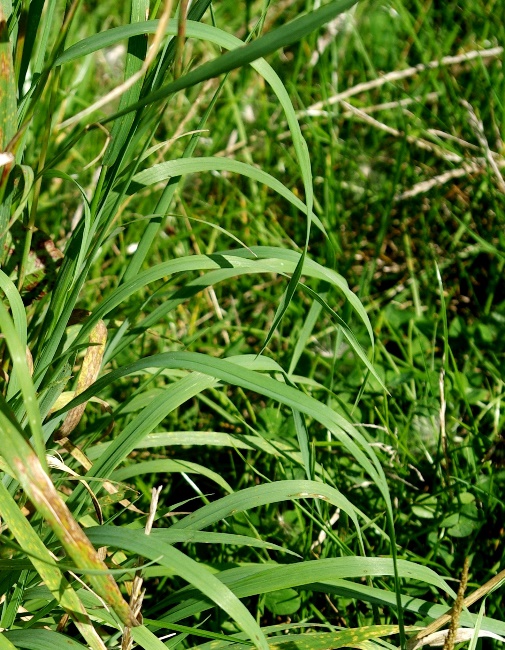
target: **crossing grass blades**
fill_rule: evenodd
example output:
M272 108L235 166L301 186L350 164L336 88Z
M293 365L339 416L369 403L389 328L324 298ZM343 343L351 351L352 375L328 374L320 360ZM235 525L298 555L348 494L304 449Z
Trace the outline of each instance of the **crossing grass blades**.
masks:
M466 609L499 586L503 571L468 600L457 586L461 566L449 574L405 554L396 532L396 513L384 456L369 430L321 394L311 373L297 372L320 317L386 401L388 388L374 364L374 335L367 309L333 266L308 254L312 237L323 242L327 234L315 196L310 153L288 88L264 57L313 41L324 27L353 11L354 0L337 0L270 18L272 7L247 4L247 29L220 29L230 8L199 0L190 5L135 0L118 7L107 3L1 0L0 244L1 466L0 648L93 648L230 648L293 649L416 647L450 637L437 629L452 619L451 641L504 636L503 622ZM256 164L250 152L236 160L231 143L222 154L206 151L218 116L228 103L240 118L237 99L244 77L273 97L295 172L292 179ZM300 239L289 244L268 231L265 201L280 205ZM296 342L284 337L296 304L308 305L309 312ZM206 178L222 178L233 199L199 195ZM205 220L186 209L188 188L195 201L208 201ZM256 328L251 314L255 301L269 317ZM267 230L253 242L249 213ZM365 488L351 489L339 475L349 471ZM228 291L236 295L236 306L220 307ZM325 446L338 452L330 461L319 453ZM199 232L206 232L211 243L203 249Z

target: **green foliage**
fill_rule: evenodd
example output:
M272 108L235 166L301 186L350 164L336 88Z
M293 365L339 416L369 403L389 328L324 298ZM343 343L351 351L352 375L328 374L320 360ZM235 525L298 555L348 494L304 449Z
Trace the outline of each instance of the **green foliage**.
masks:
M110 3L0 0L0 327L1 331L0 462L0 648L159 648L319 650L344 647L371 649L396 643L407 649L449 620L464 557L471 557L470 589L486 584L468 605L486 596L486 612L462 609L459 625L475 629L471 649L482 635L503 641L505 611L498 594L503 578L503 396L504 250L504 76L500 61L504 29L490 20L486 3L430 4L342 0L302 5L196 0L184 17L184 5L137 0L118 6Z

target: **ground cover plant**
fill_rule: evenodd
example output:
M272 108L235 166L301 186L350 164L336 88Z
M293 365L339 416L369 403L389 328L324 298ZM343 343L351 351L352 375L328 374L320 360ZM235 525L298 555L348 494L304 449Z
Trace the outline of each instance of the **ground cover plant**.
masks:
M492 647L505 637L501 584L505 578L503 390L504 256L504 27L494 18L500 3L300 2L148 2L114 3L0 0L0 326L1 330L0 649L25 648L280 648L416 648L428 644Z

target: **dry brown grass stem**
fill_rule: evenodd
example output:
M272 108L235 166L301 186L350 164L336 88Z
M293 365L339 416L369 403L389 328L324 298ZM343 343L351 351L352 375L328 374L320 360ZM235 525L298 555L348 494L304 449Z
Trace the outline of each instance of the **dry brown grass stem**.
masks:
M417 183L411 188L395 196L395 201L397 202L412 198L422 193L426 193L435 187L443 185L455 179L464 177L471 174L480 173L483 171L482 166L469 162L459 168L454 169L435 176L428 180Z
M484 129L483 123L477 116L473 108L469 102L465 100L461 100L461 104L466 108L469 116L469 123L473 130L477 140L485 155L486 159L496 178L498 187L502 193L505 193L505 183L497 162L493 153L490 148Z
M138 568L131 586L130 607L136 618L141 622L141 611L143 600L145 593L145 589L143 589L143 578L141 572L143 561L141 557L137 564ZM145 534L150 535L156 514L159 498L163 486L152 489L152 494L149 513L147 519L145 527ZM123 633L121 646L121 650L131 650L133 643L133 639L131 633L131 628L125 627Z
M472 593L462 601L460 611L467 608L488 594L502 582L505 581L505 568L491 579ZM452 619L454 607L448 612L437 619L432 623L421 631L414 637L407 642L407 650L413 650L416 646L418 640L426 637L432 634L438 630Z

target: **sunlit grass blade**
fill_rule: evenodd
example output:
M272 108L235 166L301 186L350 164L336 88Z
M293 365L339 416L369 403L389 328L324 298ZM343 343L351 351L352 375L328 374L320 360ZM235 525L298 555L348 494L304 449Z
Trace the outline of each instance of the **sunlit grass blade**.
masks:
M303 213L307 212L307 206L299 199L282 183L269 174L260 169L239 161L226 158L212 157L200 157L198 158L185 158L164 162L136 174L133 178L133 183L137 183L141 186L149 186L170 179L171 177L194 173L200 173L204 171L225 171L239 174L250 178L271 188L289 201ZM133 186L128 190L131 192L141 188Z
M151 534L155 537L158 537L169 544L180 543L224 544L229 545L248 546L278 551L292 556L299 557L298 554L288 549L275 544L243 535L230 534L226 533L215 533L190 529L177 529L171 527L154 529ZM88 533L92 534L91 529Z
M42 468L46 470L45 444L42 432L42 424L40 414L37 405L36 395L26 357L26 341L22 342L19 337L14 324L3 303L0 300L0 329L3 334L10 353L12 364L23 398L30 430L33 437L33 443ZM22 317L19 312L21 306L17 302L17 307L14 311L18 324L22 325ZM10 294L16 304L15 295L11 290ZM24 332L21 328L20 334L24 338ZM7 288L9 283L4 283Z
M129 455L139 441L149 433L173 410L195 395L215 384L216 379L196 373L192 373L166 388L162 395L152 401L150 405L146 407L125 427L121 433L96 461L89 473L90 481L94 478L108 477L113 470ZM82 486L78 486L74 491L68 503L73 509L82 506ZM100 482L93 483L97 490L101 488Z
M352 503L334 488L326 484L313 481L292 481L286 480L244 489L234 494L224 497L205 506L180 520L171 527L175 529L191 529L200 530L234 513L267 504L290 499L319 499L330 503L346 512L355 525L359 538L361 538L361 533L356 511Z
M332 581L367 576L394 576L393 560L387 558L347 557L345 558L330 558L284 565L272 564L243 567L235 571L237 578L233 579L233 570L218 575L239 598L289 588L305 586L321 582L331 584ZM165 552L165 546L138 531L113 530L109 527L96 527L92 533L92 538L96 544L111 545L138 553L153 560L157 559L161 565L168 566L169 560ZM405 578L423 582L455 596L453 591L446 582L432 570L424 566L403 560L398 560L397 565L400 576ZM177 596L177 601L181 602L180 592ZM171 567L174 571L178 572L177 568ZM159 556L163 550L163 558Z
M111 133L112 142L107 149L103 164L107 166L114 164L121 149L129 136L134 117L133 113L118 120L114 124ZM125 80L140 70L147 53L147 35L138 34L129 38L125 70ZM138 0L132 2L131 13L131 23L127 26L132 26L142 21L148 13L149 9L149 3L145 0ZM142 86L142 80L139 80L121 96L119 107L119 111L139 99Z
M104 545L108 545L135 553L158 562L163 566L168 567L185 580L198 589L220 607L229 613L237 624L243 629L258 648L268 648L266 640L258 625L246 608L219 579L215 578L211 573L201 571L197 563L178 550L160 540L159 535L156 539L141 533L143 532L110 527L105 528L100 527L94 529L93 537L94 541L107 539ZM97 542L102 545L101 541Z
M6 403L0 403L0 421L6 443L2 449L2 454L25 492L35 507L48 523L68 554L79 568L108 570L106 566L100 559L92 545L69 511L32 449L26 441ZM102 575L90 575L89 580L95 590L111 607L125 624L133 626L137 623L112 576L103 573Z
M382 468L375 454L359 431L337 413L320 402L285 384L262 374L242 368L232 360L214 359L198 353L179 352L155 355L134 363L124 368L112 372L64 408L69 409L81 400L85 399L94 391L120 377L147 368L159 367L192 370L267 396L298 410L316 419L329 429L332 433L356 459L377 485L383 494L389 507L391 507L388 488ZM145 436L149 431L149 425L136 424L128 426L128 432L139 427ZM194 379L194 390L197 390L201 377ZM133 448L130 441L127 446L125 456ZM138 433L131 436L131 440L142 438ZM113 444L119 450L121 443L117 439ZM104 458L104 463L108 465L110 460ZM187 377L187 381L190 386L191 378ZM188 396L193 393L184 391Z
M305 349L310 336L315 326L321 312L322 304L317 302L313 302L310 307L309 312L303 323L303 325L296 342L293 353L288 371L288 375L292 375L302 354ZM320 298L325 301L327 297L326 293L319 293Z
M169 474L175 472L193 473L201 475L213 481L229 493L233 492L232 488L224 478L219 474L199 464L187 461L181 461L168 459L155 460L140 462L115 471L112 475L112 480L123 481L132 477L144 474L150 475L157 474Z
M18 543L26 553L34 567L55 598L66 612L71 616L80 632L93 650L104 650L105 646L96 632L90 619L78 596L66 580L62 573L57 567L51 555L38 535L20 511L13 498L0 481L0 510L3 520L7 525Z
M314 0L305 5L201 0L191 1L184 40L177 32L176 0L133 0L119 10L106 0L92 10L81 0L0 0L0 60L0 216L0 595L0 647L57 648L66 645L132 650L125 626L133 625L133 645L147 649L323 650L343 644L362 650L411 650L415 643L443 641L443 620L457 626L453 610L454 569L463 551L472 556L472 583L480 586L463 601L468 608L485 594L487 616L461 611L462 639L505 638L504 606L497 586L504 574L493 565L502 526L503 458L503 287L504 254L502 57L505 28L489 21L484 2L420 12L416 3L394 3L394 9L350 0ZM44 251L59 249L62 260L31 273L30 261L42 259L36 236L44 231ZM162 484L159 501L150 498L152 486Z
M397 601L397 597L394 591L372 587L349 580L327 576L325 580L314 582L309 585L312 591L378 604L382 606L394 607ZM196 592L187 588L183 588L177 592L169 602L176 603L172 610L167 614L163 616L163 620L174 622L199 614L209 609L209 605L204 599L198 598ZM422 599L401 594L402 603L404 610L417 614L423 618L435 619L447 612L447 606L435 604ZM242 581L251 580L257 575L261 576L266 569L265 565L256 565L225 570L218 574L220 579L232 589L237 590ZM484 617L481 628L503 636L505 632L505 623L499 620ZM254 580L254 584L240 589L240 597L246 597L250 592L262 593L262 580ZM478 615L462 612L462 624L473 627Z
M5 635L3 632L0 632L0 650L16 650L16 648L12 643Z
M355 4L355 0L337 0L277 28L238 50L221 55L218 59L205 64L174 81L151 93L138 102L108 118L104 121L109 121L138 108L165 98L174 93L248 64L277 50L298 41L348 9Z
M60 647L68 648L68 650L84 650L86 646L83 645L70 637L51 630L43 629L27 629L25 630L13 630L5 633L6 638L10 643L14 643L16 648L27 648L31 650L53 650Z
M275 315L263 342L261 350L261 354L265 351L272 337L277 329L293 298L299 283L302 275L303 265L306 258L306 250L304 250L294 270L287 287L281 298L277 307Z
M293 143L298 159L303 180L307 204L307 217L313 219L320 229L325 229L312 212L312 177L308 149L289 96L279 77L272 68L263 59L251 61L252 67L265 78L276 94L284 110L289 128L293 139ZM159 21L146 21L146 22L119 27L92 36L79 42L64 52L57 61L55 65L61 65L76 58L114 44L125 38L155 32ZM186 27L188 36L215 43L221 47L231 50L243 47L244 43L237 38L213 26L197 23L189 20ZM175 21L169 21L167 32L171 34L177 34L177 25Z
M168 629L193 635L198 638L202 638L215 639L223 642L228 646L234 637L205 630L203 630L198 627L192 627L176 624L168 624L151 619L144 619L146 624L157 629ZM245 639L244 646L250 648L252 644Z
M131 633L134 640L138 645L142 647L146 650L166 650L166 645L154 635L151 631L147 629L145 625L142 625L132 629Z
M211 271L199 278L188 282L182 290L176 291L158 307L154 309L139 323L135 324L133 332L123 334L121 342L117 346L116 353L128 346L129 342L138 336L138 332L145 331L157 323L179 304L187 300L209 286L215 285L231 278L251 272L271 272L285 274L293 272L300 257L299 253L268 247L253 247L243 256L240 251L226 251L223 256L220 270ZM373 335L368 317L361 303L340 275L306 258L303 273L312 277L324 280L339 290L350 303L369 331L371 344L373 348ZM194 256L187 258L187 265L183 268L196 267L199 259L201 261L200 270L210 269L209 262L222 260L220 256L205 259ZM115 302L129 288L133 289L133 283L138 286L143 279L149 277L153 277L155 270L151 270L148 275L141 275L129 281L120 292L110 297ZM355 350L367 367L371 365L361 346L356 343L351 335L348 342L357 346ZM182 260L175 260L166 267L167 275L184 266ZM317 298L329 313L342 325L346 325L334 311L330 309L326 302ZM249 259L249 262L234 260L234 256ZM109 303L105 302L103 309L109 309ZM97 314L93 314L92 321L94 322ZM371 374L377 374L375 370ZM301 286L305 290L305 285Z
M287 645L290 649L305 650L326 650L330 648L354 647L365 640L386 637L397 634L399 630L398 626L392 625L379 625L375 626L364 626L359 628L330 632L319 632L315 631L305 634L287 634L268 636L268 643L271 650L280 650ZM223 645L211 642L194 647L194 650L216 650ZM231 644L229 639L227 647L231 650L246 650L247 646L237 641Z
M174 446L206 446L227 447L238 450L260 450L273 457L284 458L303 467L304 463L301 454L294 444L277 441L273 444L269 441L258 436L248 435L237 437L224 432L210 431L201 432L197 431L175 431L171 432L161 432L149 434L135 444L135 449L149 449L157 447ZM95 446L90 447L88 451L88 458L93 460L99 457L111 443L102 443ZM316 462L314 469L318 476L323 476L323 469L320 464Z
M233 255L221 254L214 256L194 256L172 260L145 271L113 291L109 298L103 301L86 322L75 342L83 342L97 322L104 317L136 291L153 282L177 272L192 270L206 270L221 269L218 274L208 276L208 284L219 282L229 277L250 272L262 272L287 273L293 272L301 256L293 251L285 251L278 248L252 248L252 254L248 251L233 251ZM305 274L318 279L326 280L338 288L363 320L373 342L373 335L368 317L360 301L348 287L344 279L336 273L307 259L303 270ZM154 312L154 318L148 316L144 327L149 327L171 308L175 307L180 301L166 301L160 310ZM206 286L205 278L194 281L194 286L200 290ZM359 346L357 351L368 367L369 363ZM257 259L270 254L272 259ZM185 290L181 293L186 298Z

